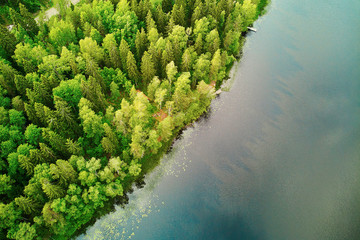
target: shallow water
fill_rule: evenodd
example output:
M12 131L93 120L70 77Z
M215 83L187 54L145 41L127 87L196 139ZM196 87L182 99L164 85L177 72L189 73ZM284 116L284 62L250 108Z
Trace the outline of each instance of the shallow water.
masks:
M255 23L258 33L249 33L241 62L234 66L232 77L226 84L230 91L224 92L212 104L210 114L183 133L182 139L176 141L173 149L156 169L146 177L146 187L134 191L125 209L118 207L116 211L98 220L80 239L228 239L295 240L360 239L360 29L360 0L337 1L333 0L273 0L268 9L268 13Z

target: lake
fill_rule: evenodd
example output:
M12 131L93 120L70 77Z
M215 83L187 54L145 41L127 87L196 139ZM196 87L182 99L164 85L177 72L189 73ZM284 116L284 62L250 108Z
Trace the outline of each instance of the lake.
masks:
M223 89L228 90L215 99L208 114L184 132L156 169L145 178L146 185L129 195L129 203L123 208L117 206L116 211L101 218L78 239L129 239L162 240L168 239L285 240L360 239L360 0L338 0L273 0L268 7L268 12L253 25L259 31L248 34L243 55L239 63L235 64L229 80L224 84Z

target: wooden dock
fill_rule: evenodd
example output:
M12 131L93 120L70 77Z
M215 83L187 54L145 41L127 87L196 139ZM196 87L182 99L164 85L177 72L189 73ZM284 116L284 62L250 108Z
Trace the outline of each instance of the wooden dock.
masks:
M255 32L257 32L257 30L256 29L251 27L248 27L247 26L248 30Z

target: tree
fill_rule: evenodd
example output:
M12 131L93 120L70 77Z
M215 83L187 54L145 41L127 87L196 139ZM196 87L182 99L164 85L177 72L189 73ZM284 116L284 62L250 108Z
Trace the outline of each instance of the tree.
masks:
M42 188L44 192L47 196L50 199L54 199L62 197L65 195L65 191L64 190L61 186L54 184L53 184L46 179L43 179L41 183L42 183Z
M253 1L249 0L244 0L244 1L241 7L242 7L242 15L245 20L245 27L249 26L255 19L256 17L256 5L251 2Z
M168 141L172 135L172 131L174 128L173 124L173 120L171 116L167 116L164 120L160 122L157 128L159 135L163 141Z
M68 161L62 160L58 160L57 159L56 164L50 164L50 171L53 176L54 179L58 179L61 186L65 186L64 187L71 183L73 183L75 182L77 178L77 174L76 172Z
M82 96L81 86L80 81L84 79L85 79L83 75L78 75L73 79L65 81L61 81L59 86L58 86L52 90L53 94L54 97L58 97L66 101L72 108L72 109L77 110L78 108L78 104Z
M105 188L105 192L106 196L113 197L111 198L118 196L122 196L123 194L123 188L119 180L115 180L115 182L112 182L108 184L107 185Z
M147 36L144 29L142 28L140 33L139 29L136 34L135 42L136 52L137 60L140 61L147 47Z
M5 203L0 202L0 228L2 231L7 230L16 229L19 224L21 217L21 215L22 211L16 206L14 201L13 201L8 204L3 204Z
M159 87L160 85L160 81L158 77L156 75L148 85L147 88L147 96L148 96L150 100L154 100L155 98L155 93Z
M202 52L203 46L202 34L199 34L196 38L195 42L194 47L198 55L199 53L199 56Z
M51 145L52 149L56 150L59 154L66 157L68 154L66 146L66 139L65 139L61 136L55 132L47 128L44 128L42 134L44 139Z
M33 85L33 83L27 78L26 78L22 75L15 75L14 81L16 88L20 94L24 95L26 94L26 90L27 88L32 89Z
M181 58L183 50L186 48L188 40L188 36L186 32L184 27L182 26L175 25L173 28L171 33L169 34L168 39L171 43L171 47L173 50L174 54L174 58L176 65L179 65L181 61Z
M150 130L149 134L149 138L147 139L145 143L148 148L155 154L156 154L158 150L162 145L160 141L159 140L159 135L156 130L152 129L154 130Z
M8 113L9 113L9 121L10 125L19 127L20 129L24 127L26 120L24 116L22 111L18 111L14 109L10 109Z
M21 98L20 96L15 96L17 97L12 98L11 104L13 107L15 109L19 111L21 111L25 112L25 109L24 102ZM3 98L4 101L7 98Z
M145 52L142 58L141 66L142 78L143 82L142 83L144 89L148 85L155 75L156 72L154 64L152 60L152 56L147 52Z
M141 125L136 125L134 129L133 130L132 137L132 141L130 145L131 149L131 152L136 159L141 158L144 156L145 150L144 146L145 136L146 136Z
M64 17L66 12L66 9L69 4L69 0L54 0L54 3L55 7L58 11L60 15L60 16Z
M55 104L55 109L56 107L55 115L58 120L59 118L59 120L64 127L69 129L70 130L62 135L68 136L72 136L76 135L80 133L80 129L77 122L75 115L72 109L68 104L68 103L61 98L57 97L54 98Z
M129 167L129 173L131 176L135 176L135 177L139 175L141 172L141 164L137 163L137 161L133 160L132 160Z
M87 37L85 39L81 39L79 42L80 48L81 53L85 54L86 53L92 58L96 61L97 64L101 64L104 59L104 50L98 45L96 41L91 38Z
M38 125L31 124L29 125L28 125L25 131L24 135L27 142L35 146L37 146L42 140L43 142L42 135L42 129L37 126Z
M127 67L127 71L130 78L137 87L139 84L140 78L140 74L138 69L136 63L134 56L130 50L127 55L126 65Z
M165 33L165 29L167 21L167 16L163 11L161 5L162 4L159 4L156 9L154 17L157 25L157 29L158 29L160 33ZM165 1L162 2L162 3L163 4Z
M240 32L235 32L232 30L230 30L230 31L226 33L224 40L224 47L227 52L234 55L238 54L239 51L241 46L239 41L241 34Z
M80 110L79 111L79 116L81 120L83 128L84 133L86 134L87 138L94 139L95 143L99 143L101 138L104 131L103 129L101 117L95 114L95 112L89 107L90 105L89 101L83 98L80 101L79 106Z
M76 58L75 54L72 51L68 50L65 46L63 47L62 48L60 60L64 62L63 63L68 65L71 68L73 75L80 73L79 67L78 67L76 62Z
M175 3L173 6L171 14L171 18L173 19L175 24L177 25L186 26L186 24L185 20L186 20L184 7L181 5L180 7L179 5Z
M0 195L7 194L9 194L11 189L12 189L12 185L13 181L11 180L10 176L9 176L5 174L0 174Z
M33 47L29 44L28 43L22 44L24 43L19 43L16 47L15 53L13 57L19 65L19 66L23 67L24 71L27 73L35 72L37 70L37 66L41 63L42 63L42 59L43 57L48 55L48 54L45 49L44 50L41 46L37 46Z
M34 36L38 33L39 29L39 28L33 16L24 5L20 3L19 5L20 13L23 18L24 21L22 26L29 34L30 32L32 36Z
M116 131L125 134L129 131L128 127L130 116L132 112L133 108L125 98L123 98L121 104L121 109L116 111L115 114L115 116L113 122L116 128Z
M157 29L155 28L157 28L155 21L153 19L151 11L149 10L146 17L146 27L147 31L148 31L153 28Z
M219 49L221 41L220 42L220 38L217 29L213 29L206 37L206 42L205 47L212 55Z
M19 225L18 229L14 234L10 234L11 236L11 238L18 240L31 240L36 239L37 235L35 225L31 225L30 223L26 222L21 222Z
M193 60L190 49L188 48L187 47L182 56L181 66L181 70L184 72L188 72L192 69L193 61Z
M60 20L61 21L55 23L51 29L49 33L49 38L51 42L58 50L59 51L61 50L63 46L67 46L71 43L76 42L76 36L75 29L71 22Z
M220 49L218 49L213 56L213 59L211 60L210 75L210 81L218 81L223 80L221 79L225 77L225 71L223 74L219 74L219 72L222 67L222 61L220 51Z
M167 96L168 91L167 89L159 88L158 88L155 93L155 97L154 102L158 104L158 108L160 109L162 108L162 104L165 99L166 94Z
M17 41L16 38L5 26L1 25L0 28L0 45L5 51L9 57L12 56L16 48Z
M7 92L10 95L15 96L16 94L16 87L14 81L17 74L17 71L9 65L4 61L0 59L0 84L4 90L5 88Z
M67 139L66 144L66 145L68 152L72 154L73 155L82 155L80 154L84 151L83 150L79 143L78 142L71 139Z
M190 104L192 100L192 94L190 84L190 73L188 72L184 72L180 76L175 83L175 88L172 100L173 99L175 107L178 111L186 111Z
M115 68L119 68L121 67L121 63L120 54L114 35L115 34L107 34L103 40L103 44L102 44L110 58L110 61L113 67Z
M17 198L15 198L15 202L24 212L28 214L35 213L37 210L39 206L33 199L27 197L21 196Z
M119 49L121 61L122 63L122 69L127 72L127 56L130 50L129 46L125 39L122 39L120 43Z
M177 74L177 68L173 61L170 62L170 63L166 65L166 72L168 79L170 83L169 90L170 96L171 94L171 89L172 83L175 79L175 75Z
M71 72L71 68L63 58L59 58L55 55L50 55L43 57L43 63L38 66L39 70L38 72L42 74L42 78L43 80L45 76L49 78L52 76L58 78L55 80L57 80L55 84L51 82L49 82L49 87L51 88L57 86L58 82L59 81L63 80L65 78L65 74L67 74Z
M106 137L103 138L101 142L105 152L112 154L115 154L119 144L117 137L110 126L106 123L103 124L103 125Z
M210 61L207 59L209 58L208 55L202 54L195 62L194 69L193 78L194 82L192 83L194 88L194 83L196 83L202 80L203 80L207 83L209 83L209 79Z
M103 40L103 38L100 33L96 28L92 27L90 33L90 37L94 40L99 44L101 44L101 43Z

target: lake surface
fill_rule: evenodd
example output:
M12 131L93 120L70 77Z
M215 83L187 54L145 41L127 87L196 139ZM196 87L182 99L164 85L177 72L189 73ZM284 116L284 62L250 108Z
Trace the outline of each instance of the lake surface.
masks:
M143 240L188 239L202 239L297 240L360 239L360 0L273 0L268 9L268 13L255 23L258 33L249 33L241 62L236 64L229 80L224 87L230 90L221 94L213 103L209 115L184 132L181 138L176 141L171 152L162 159L162 163L145 179L146 185L130 194L129 204L98 220L80 239L139 239Z

